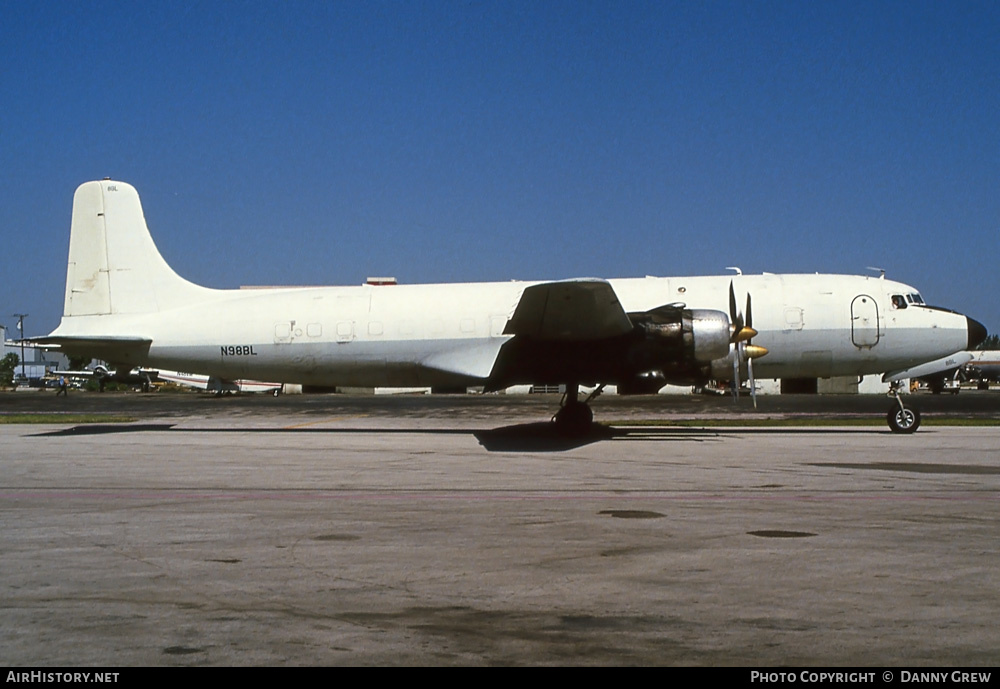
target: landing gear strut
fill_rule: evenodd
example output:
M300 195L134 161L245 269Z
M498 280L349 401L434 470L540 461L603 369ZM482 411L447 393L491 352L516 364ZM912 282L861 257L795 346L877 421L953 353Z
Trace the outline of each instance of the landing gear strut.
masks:
M892 432L909 434L913 433L919 428L921 419L919 413L916 409L905 407L899 393L901 382L897 381L890 384L890 388L889 395L894 397L896 402L890 409L887 415L887 421Z
M591 428L593 421L593 413L588 404L603 392L604 384L601 385L583 401L579 401L579 384L567 384L565 396L560 409L552 418L559 432L568 435L581 435L587 433Z

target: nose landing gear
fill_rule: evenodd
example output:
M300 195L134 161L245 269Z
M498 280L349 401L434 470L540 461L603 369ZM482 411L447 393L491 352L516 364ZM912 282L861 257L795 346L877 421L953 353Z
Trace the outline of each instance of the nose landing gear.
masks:
M895 398L896 402L890 409L887 415L887 422L892 432L897 433L912 434L919 428L921 420L919 412L915 409L906 407L903 403L899 393L900 381L896 381L890 384L889 395Z

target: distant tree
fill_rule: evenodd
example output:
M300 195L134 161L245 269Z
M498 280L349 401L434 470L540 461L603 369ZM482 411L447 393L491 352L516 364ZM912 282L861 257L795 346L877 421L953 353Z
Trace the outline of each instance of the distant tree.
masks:
M989 336L976 348L979 350L996 350L1000 349L1000 335L994 334Z
M13 380L15 370L20 361L18 354L10 353L0 359L0 387L6 387L11 385Z

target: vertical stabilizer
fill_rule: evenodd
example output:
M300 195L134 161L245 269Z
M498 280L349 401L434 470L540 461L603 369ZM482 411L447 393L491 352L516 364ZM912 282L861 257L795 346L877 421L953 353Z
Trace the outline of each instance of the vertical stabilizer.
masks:
M192 303L213 291L193 284L177 275L162 258L148 231L138 194L134 188L126 183L105 180L85 183L78 188L74 196L64 313L66 317L99 315L151 313Z

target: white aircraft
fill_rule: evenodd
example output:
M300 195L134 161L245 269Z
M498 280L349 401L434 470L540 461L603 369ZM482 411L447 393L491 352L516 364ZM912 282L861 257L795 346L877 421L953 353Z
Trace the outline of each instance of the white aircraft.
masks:
M122 367L111 369L102 365L98 365L93 369L69 370L53 370L50 375L74 378L89 378L96 379L99 383L99 391L103 393L108 381L130 385L140 385L143 392L149 392L152 383L158 379L158 371L139 367L132 368Z
M275 383L244 379L232 380L226 380L210 376L186 372L159 370L158 375L160 380L213 392L217 395L236 393L257 393L264 392L276 397L281 393L282 383Z
M968 365L975 377L979 381L978 388L981 390L988 390L990 381L1000 381L1000 351L996 350L981 350L979 351L971 352L972 358Z
M106 179L82 184L74 196L64 313L58 329L40 340L75 354L95 356L127 366L148 365L228 379L251 378L324 386L481 386L489 392L517 384L566 384L567 394L555 420L560 428L574 432L588 429L593 418L588 401L579 399L579 386L613 384L623 393L652 393L665 383L692 384L712 379L739 380L756 374L767 377L821 377L871 374L905 368L975 346L987 335L984 326L953 311L926 306L915 288L881 278L832 275L748 275L607 280L589 278L564 281L217 290L196 285L178 276L162 258L150 236L136 189L127 184ZM889 415L894 430L915 430L914 416L900 404Z

